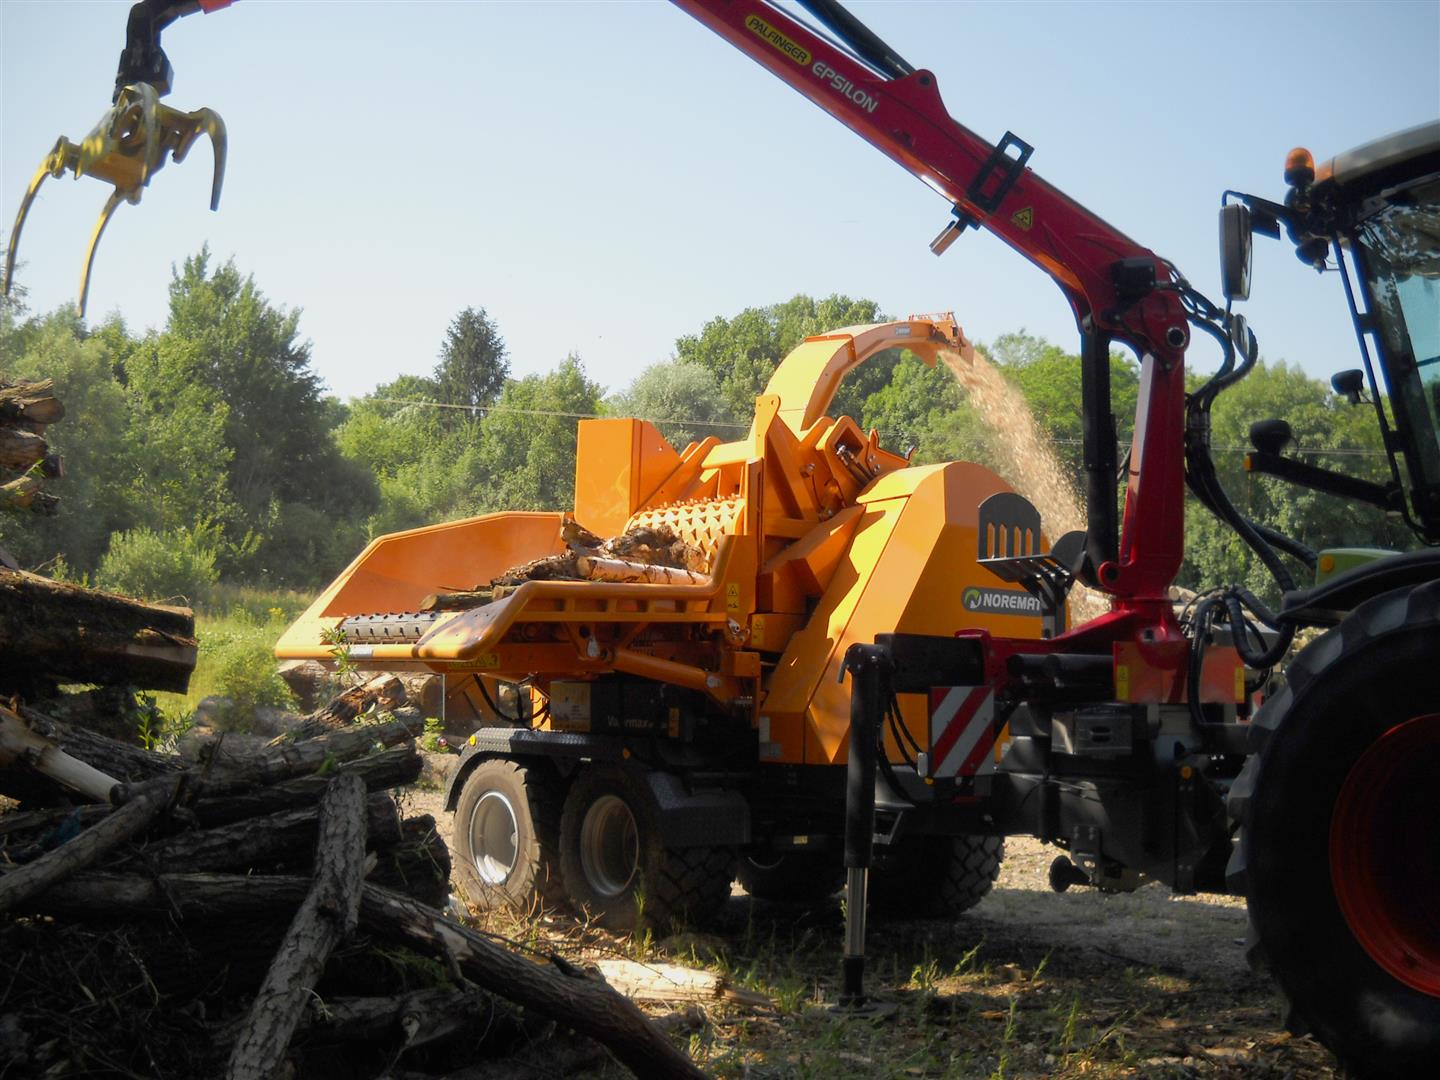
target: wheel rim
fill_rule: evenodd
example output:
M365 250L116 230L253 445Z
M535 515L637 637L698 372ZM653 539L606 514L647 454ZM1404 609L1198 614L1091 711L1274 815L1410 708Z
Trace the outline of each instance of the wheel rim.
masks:
M1440 835L1435 826L1440 814L1440 713L1420 716L1393 727L1366 749L1347 774L1333 813L1330 834L1330 868L1336 898L1352 934L1375 963L1406 986L1430 996L1440 997L1440 850Z
M623 799L613 795L604 795L594 801L585 814L580 833L579 844L580 861L588 883L599 894L606 897L617 897L631 885L638 868L638 831L633 814Z
M470 833L473 861L479 876L486 884L499 886L506 882L515 868L518 854L518 826L513 804L501 793L493 790L485 792L476 805L471 821Z

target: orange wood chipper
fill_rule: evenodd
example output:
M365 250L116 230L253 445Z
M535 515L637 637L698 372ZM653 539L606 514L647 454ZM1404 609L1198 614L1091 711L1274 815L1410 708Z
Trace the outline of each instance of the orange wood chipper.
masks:
M808 338L777 367L742 440L703 439L678 452L646 420L604 419L579 422L574 512L504 512L385 536L372 543L288 630L275 649L281 659L334 660L337 636L357 669L435 671L446 675L446 708L471 709L486 722L470 739L450 791L458 881L475 902L583 906L612 925L707 914L726 896L735 875L755 894L780 897L824 894L839 885L850 694L839 678L847 646L890 632L945 635L966 626L1013 638L1049 636L1065 628L1064 602L1007 586L976 560L986 554L1033 555L1047 550L1035 512L994 473L971 462L915 466L827 408L846 373L880 352L905 347L932 365L943 350L974 359L958 325L947 315L852 327ZM899 835L872 883L872 903L884 906L888 888L915 910L968 907L990 888L1002 850L999 838ZM650 532L677 539L698 555L693 569L657 570L610 558L609 575L643 580L525 580L488 589L472 607L449 611L434 595L485 586L515 566L564 554L577 525L600 537ZM902 694L887 742L892 758L960 782L980 782L1004 743L934 747L926 697ZM982 509L999 505L1008 511L998 530Z

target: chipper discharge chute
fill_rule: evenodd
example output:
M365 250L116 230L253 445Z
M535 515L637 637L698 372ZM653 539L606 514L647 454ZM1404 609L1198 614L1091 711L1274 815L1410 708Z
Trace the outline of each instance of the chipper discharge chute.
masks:
M358 669L437 671L446 677L446 710L472 710L477 722L450 792L458 882L473 902L585 907L612 926L707 915L724 899L735 874L758 895L794 895L834 889L839 881L850 692L838 682L846 647L886 632L948 634L967 626L1013 637L1045 637L1065 628L1063 596L1009 588L978 560L986 554L1033 556L1044 550L1037 514L994 473L968 462L913 467L851 421L825 412L845 373L879 352L905 347L932 364L942 350L970 350L950 316L851 327L806 339L776 368L745 438L724 444L712 436L676 452L648 421L610 418L580 422L574 512L504 512L387 536L374 541L286 633L275 650L280 658L332 661L337 631ZM897 837L892 879L895 894L929 886L910 906L967 905L988 889L1000 857L998 839ZM893 761L936 774L984 776L994 735L933 733L925 697L902 694L887 745Z

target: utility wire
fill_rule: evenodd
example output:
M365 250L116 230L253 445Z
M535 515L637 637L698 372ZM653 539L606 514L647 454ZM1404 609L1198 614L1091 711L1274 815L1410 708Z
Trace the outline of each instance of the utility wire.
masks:
M530 416L572 419L589 419L610 418L602 414L519 408L507 406L475 406L422 400L371 397L362 400L376 403L455 410L475 415L501 413ZM750 425L737 423L684 418L636 417L651 423L714 427L746 432ZM1385 457L1385 451L1359 448L1337 448L1302 446L1296 448L1295 453L1301 455L1325 454L1334 456ZM1217 446L1211 448L1212 452L1233 453L1251 453L1253 448L1241 446ZM881 430L882 436L899 436L897 444L916 438L911 432ZM1082 439L1050 439L1055 446L1083 446ZM1129 445L1122 441L1117 441L1117 446Z

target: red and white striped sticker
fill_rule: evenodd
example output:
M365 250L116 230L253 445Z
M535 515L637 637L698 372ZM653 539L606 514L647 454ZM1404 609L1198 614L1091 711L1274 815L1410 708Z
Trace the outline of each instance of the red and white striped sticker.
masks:
M960 686L956 687L933 687L930 692L930 733L929 776L937 778L975 775L986 761L988 752L995 742L993 688L984 686L978 687Z

